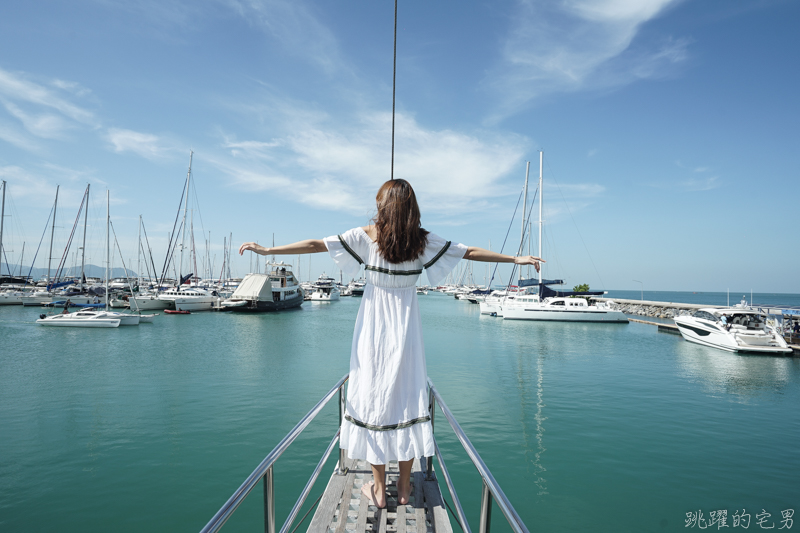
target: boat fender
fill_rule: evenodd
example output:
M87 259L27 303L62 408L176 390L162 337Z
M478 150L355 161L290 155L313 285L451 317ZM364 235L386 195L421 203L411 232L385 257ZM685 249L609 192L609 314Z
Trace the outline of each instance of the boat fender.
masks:
M45 314L40 314L39 317L41 319L45 319L47 315Z

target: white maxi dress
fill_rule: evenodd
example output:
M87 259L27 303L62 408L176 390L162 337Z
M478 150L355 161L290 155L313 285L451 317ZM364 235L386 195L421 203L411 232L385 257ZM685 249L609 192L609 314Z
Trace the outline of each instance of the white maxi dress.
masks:
M362 228L354 228L345 233L323 239L330 254L345 275L354 278L364 264L367 281L355 325L351 354L345 418L341 429L340 447L347 450L349 458L366 460L372 464L386 464L394 460L402 461L434 455L434 442L428 407L426 362L421 323L415 285L424 267L431 285L438 285L464 256L467 246L447 241L430 232L427 236L428 243L422 255L413 261L390 263L381 256L377 245Z

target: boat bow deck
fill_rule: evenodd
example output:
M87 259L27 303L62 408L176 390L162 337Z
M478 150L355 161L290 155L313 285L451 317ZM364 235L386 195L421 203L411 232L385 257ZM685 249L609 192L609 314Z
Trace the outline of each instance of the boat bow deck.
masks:
M397 505L397 492L398 466L395 461L387 465L387 491L389 495L386 509L377 509L361 492L362 485L372 480L372 471L365 461L355 461L347 459L346 463L349 468L347 474L341 475L333 472L320 503L307 531L311 533L344 533L349 532L362 533L371 531L378 533L396 532L401 533L453 533L438 482L434 476L432 480L427 480L418 460L414 461L412 472L412 493L409 504Z

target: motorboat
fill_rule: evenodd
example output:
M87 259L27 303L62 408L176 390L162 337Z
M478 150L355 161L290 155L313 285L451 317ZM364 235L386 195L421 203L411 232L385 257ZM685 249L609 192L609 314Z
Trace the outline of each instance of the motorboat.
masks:
M310 301L327 302L339 300L340 296L340 292L333 278L327 277L324 272L313 285L310 297Z
M208 291L196 288L180 287L163 292L158 295L158 299L168 303L168 309L195 311L210 310L221 300L215 291Z
M357 280L351 281L349 287L353 296L359 297L363 296L364 290L366 283L366 279L362 277Z
M278 311L301 306L304 300L304 294L296 278L291 271L291 265L282 262L267 264L268 269L271 268L269 274L253 273L246 275L229 299L220 302L221 308L226 310L255 312Z
M674 318L675 323L684 339L691 342L733 352L745 352L769 354L790 354L792 350L774 326L768 324L766 315L756 310L741 308L722 309L716 308L702 308L694 315L681 315Z
M509 301L502 305L502 312L504 320L526 320L580 322L604 322L629 323L628 319L622 312L604 304L590 305L584 297L551 297L540 300L539 295L523 295Z
M103 327L107 328L114 327L118 327L121 323L121 319L109 317L104 313L83 310L78 312L57 314L48 316L44 315L40 316L36 323L43 326L60 327Z

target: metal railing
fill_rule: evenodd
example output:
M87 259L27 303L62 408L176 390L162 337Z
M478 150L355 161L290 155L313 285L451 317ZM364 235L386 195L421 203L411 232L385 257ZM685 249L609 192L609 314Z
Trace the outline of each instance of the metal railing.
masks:
M265 533L275 533L275 514L273 465L335 395L339 393L339 429L343 422L345 410L344 386L350 375L345 375L272 450L201 531L201 533L215 533L220 529L259 482L264 481L264 507ZM433 429L436 402L476 468L483 481L479 525L479 533L489 533L491 524L491 512L494 501L516 533L530 533L446 404L430 379L428 379L429 393L429 410ZM280 533L288 532L311 491L340 436L340 430L338 430L326 449L282 527ZM435 453L456 510L458 524L465 533L472 533L441 452L434 438ZM432 456L425 460L425 475L427 480L435 480ZM340 449L336 472L337 476L348 473L342 467L345 463L345 450Z

